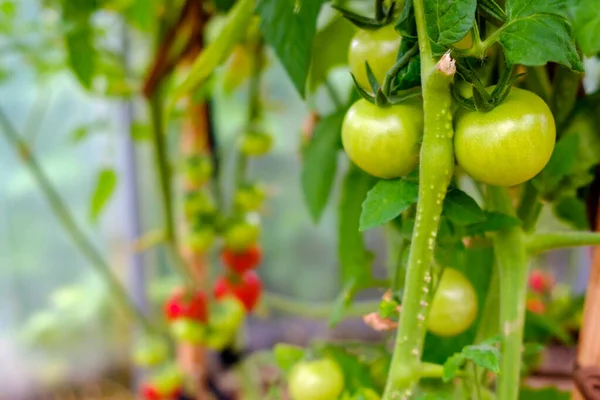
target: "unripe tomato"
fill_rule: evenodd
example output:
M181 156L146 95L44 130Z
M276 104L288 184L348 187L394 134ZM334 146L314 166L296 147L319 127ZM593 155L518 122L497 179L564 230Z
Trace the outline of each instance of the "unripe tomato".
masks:
M373 176L386 179L396 178L407 175L415 168L418 162L419 150L423 132L423 111L419 100L410 100L401 104L382 108L361 99L352 105L345 116L342 127L342 140L345 151L349 158L359 167Z
M265 194L263 190L257 185L251 185L251 186L239 188L236 192L234 198L234 202L236 207L242 211L257 211L262 204L265 198Z
M184 376L180 369L175 365L169 365L161 370L151 378L151 382L163 399L175 399L181 393L184 381Z
M195 228L189 233L185 239L186 244L190 250L196 253L204 253L211 247L214 242L215 238L215 233L214 229L210 226L204 226L199 228Z
M212 175L213 171L213 165L211 160L209 156L203 155L199 155L197 156L192 156L187 158L185 162L185 177L188 182L193 186L200 186L208 182Z
M344 377L341 369L336 362L328 358L311 361L302 361L298 363L292 368L289 378L289 390L292 400L336 400L342 392L344 388Z
M240 148L242 153L248 156L261 156L267 153L271 149L272 145L272 138L269 134L263 133L252 132L245 134L242 138Z
M205 292L199 291L187 297L185 293L182 289L178 288L172 294L165 303L164 310L166 319L171 322L177 319L184 318L191 319L196 321L205 322L208 320L208 302Z
M367 62L379 84L382 84L384 78L389 69L395 64L400 46L401 41L401 37L394 29L394 23L375 30L360 30L356 33L351 42L348 53L348 58L350 70L360 86L368 92L372 92L371 87L367 75L365 62Z
M449 268L445 268L435 294L431 303L427 320L427 329L434 334L441 336L454 336L463 332L469 328L477 316L478 308L477 296L473 287L470 282L463 274L456 270Z
M197 190L186 193L184 197L184 212L189 221L193 217L205 214L212 214L216 211L216 207L213 200L205 193Z
M260 235L260 226L256 223L252 221L239 221L228 226L224 234L225 245L228 249L236 251L241 251L250 247L256 244Z
M158 337L146 337L137 343L133 351L133 360L136 365L143 367L149 367L157 365L165 361L168 357L169 351L167 343L162 339Z
M215 306L211 311L211 316L204 345L214 350L219 351L227 347L234 339L235 335L242 323L246 314L245 306L233 296L226 296L216 301Z
M248 271L239 277L239 281L235 282L224 277L220 277L215 283L214 290L215 297L218 299L222 298L228 295L233 295L243 304L248 312L251 312L257 304L262 292L262 283L257 274L253 271Z
M201 344L205 338L205 334L206 328L204 324L196 320L185 318L180 318L171 323L170 330L173 336L177 341L181 342L185 342L195 344Z
M254 269L259 265L262 259L262 253L261 249L258 245L254 245L244 250L237 251L225 248L221 254L221 259L222 263L238 274L243 274L246 270Z
M554 148L556 134L554 118L549 108L541 98L534 93L513 87L505 101L488 112L471 111L464 109L457 113L454 139L455 153L458 164L475 180L491 185L502 186L513 186L529 180L539 173L547 164Z

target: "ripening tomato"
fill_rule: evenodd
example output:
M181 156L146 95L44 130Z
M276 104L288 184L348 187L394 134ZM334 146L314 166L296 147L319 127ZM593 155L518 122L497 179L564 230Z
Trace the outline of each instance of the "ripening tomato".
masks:
M244 274L238 277L231 277L228 279L224 277L220 277L215 283L214 289L215 297L218 299L222 298L228 295L233 295L243 304L248 312L251 312L257 304L262 292L262 283L258 275L253 271L246 271ZM238 281L233 281L234 278Z
M289 390L292 400L334 400L338 398L344 389L344 376L342 370L336 362L328 358L318 360L298 362L291 370L289 378Z
M245 306L239 300L233 296L224 296L216 301L211 311L211 316L206 334L205 345L214 350L219 351L223 349L233 341L236 333L243 322L246 312Z
M535 269L530 272L529 278L529 286L531 290L537 293L544 293L549 291L554 285L554 279L552 275L546 272L539 269Z
M375 30L360 30L356 33L351 42L348 53L348 59L351 71L360 86L368 92L372 92L366 70L366 63L367 61L377 81L382 84L384 78L389 69L395 64L400 46L401 42L401 37L394 29L394 23Z
M344 149L349 158L359 167L373 176L386 179L396 178L407 175L417 166L420 146L423 132L423 112L420 100L408 100L400 104L387 107L379 107L362 98L354 103L347 112L342 125L342 140Z
M232 223L227 228L224 234L224 238L226 247L231 250L240 251L244 250L256 244L260 235L260 225L255 221L247 220Z
M170 323L170 330L174 338L179 342L185 342L195 344L202 344L205 337L206 327L204 324L193 319L184 318L180 318Z
M460 272L451 268L445 268L430 306L427 322L427 329L434 334L441 336L455 336L467 330L472 324L477 316L478 308L478 303L477 296L473 287L468 279Z
M188 296L187 297L184 290L178 287L172 294L165 303L164 308L165 315L168 321L173 321L180 318L186 318L202 322L206 322L208 319L208 302L206 294L202 290Z
M491 185L502 186L513 186L524 182L536 176L548 163L554 148L556 134L554 118L549 108L541 98L532 92L513 87L504 102L487 112L474 111L463 109L456 115L454 143L455 153L458 164L475 180Z
M246 249L240 251L224 248L221 254L221 259L222 263L238 274L243 274L246 270L254 269L259 265L262 259L262 252L260 246L254 245Z
M165 361L168 357L169 351L167 343L161 337L144 337L135 346L133 352L133 360L136 365L143 367L149 367L157 365Z
M533 297L526 300L526 308L531 312L537 314L541 314L545 313L546 309L546 306L544 302L540 299L536 297Z

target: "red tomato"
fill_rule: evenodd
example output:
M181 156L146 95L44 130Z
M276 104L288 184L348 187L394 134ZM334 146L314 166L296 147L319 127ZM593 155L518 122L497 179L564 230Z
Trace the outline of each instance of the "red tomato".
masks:
M162 397L160 393L158 391L154 386L153 384L147 382L142 384L140 391L141 397L145 400L160 400Z
M248 270L254 269L262 261L262 251L258 245L255 245L244 250L238 251L226 248L222 251L221 256L222 263L238 274L242 274Z
M528 299L526 304L527 310L528 310L533 313L539 314L543 314L544 313L546 309L546 305L540 299L536 298L531 298L529 299Z
M208 317L208 304L206 294L200 290L191 296L187 297L184 291L180 289L177 289L166 302L164 308L165 315L168 321L173 321L180 318L186 318L207 323Z
M554 277L550 274L538 269L536 269L531 271L529 278L529 286L531 290L537 293L544 293L550 290L553 285L554 287Z
M214 293L216 298L222 298L229 294L235 296L239 301L243 303L247 311L251 312L259 300L262 290L262 284L257 274L253 271L247 271L243 274L242 274L236 282L229 280L225 277L220 277L216 282L214 288Z

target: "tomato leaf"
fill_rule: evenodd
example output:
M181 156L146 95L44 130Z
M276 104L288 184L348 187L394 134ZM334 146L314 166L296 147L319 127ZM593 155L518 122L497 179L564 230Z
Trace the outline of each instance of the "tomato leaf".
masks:
M315 35L317 18L324 0L298 1L286 0L260 0L256 9L261 18L260 27L266 41L274 50L300 95L304 98L306 82L309 71L313 41Z
M330 70L335 67L347 64L348 49L351 39L355 32L355 27L344 18L337 17L318 32L315 37L311 53L319 56L312 58L308 80L308 90L313 91L321 84L325 81Z
M527 388L525 387L521 389L519 395L519 400L568 400L571 396L570 392L562 392L555 388L551 387L540 389Z
M337 166L337 155L340 147L341 127L345 112L339 112L323 118L319 121L314 130L313 136L310 141L304 152L304 156L301 179L305 202L314 221L318 222L324 209L327 204L335 178Z
M498 374L500 371L499 360L500 362L500 351L495 347L488 344L466 345L462 351L451 356L444 364L444 369L442 379L446 382L455 377L459 370L466 361L471 361L479 366Z
M217 10L221 12L226 12L230 10L233 6L235 4L235 0L214 0L214 3Z
M417 36L416 31L416 22L412 0L406 0L402 13L397 21L395 26L395 30L404 38L411 38L416 39Z
M448 358L448 360L444 363L444 367L442 379L445 383L454 378L466 360L464 355L461 353L457 353Z
M250 22L253 15L254 0L240 0L228 13L222 29L219 35L202 51L200 55L194 62L187 77L174 91L174 96L179 97L186 93L190 92L202 85L219 65L224 62L231 53L234 47L243 37Z
M577 0L569 2L569 9L572 19L573 33L584 55L589 56L593 56L600 52L600 15L597 11L600 6L599 0Z
M579 144L579 135L574 134L565 135L556 143L554 151L547 165L532 181L535 187L544 195L548 194L557 188L562 178L573 173L577 163Z
M520 64L528 66L539 66L544 65L548 62L555 62L566 66L574 70L583 71L583 65L577 53L571 34L570 26L566 18L565 2L558 0L506 0L506 12L508 19L504 26L500 28L500 41L505 50L507 61L511 64Z
M111 197L117 185L117 177L116 173L113 169L107 168L100 171L98 175L95 188L90 201L89 216L90 220L95 223L99 216Z
M447 194L443 204L443 215L457 225L467 225L479 222L482 222L486 220L486 216L475 200L471 198L468 194L457 188L451 188Z
M90 22L91 15L97 6L96 1L78 1L62 0L62 20L66 26L64 39L69 66L82 86L87 89L91 89L93 79L95 70L96 58L96 52L94 46L94 34L93 27Z
M450 1L444 0L426 0L424 3L424 9L427 22L427 28L429 36L434 42L443 45L450 45L462 39L472 27L477 5L477 0Z
M510 227L518 226L522 223L519 219L509 215L497 212L484 211L486 220L482 222L472 224L465 226L465 236L473 236L482 235L486 233Z
M573 228L581 230L589 230L590 228L587 213L586 205L584 201L576 197L566 197L553 204L553 212L558 219L572 226Z
M526 311L526 317L524 335L526 341L546 342L552 338L555 338L568 345L572 344L573 340L564 327L559 324L553 319L546 315L543 315Z
M362 212L360 218L360 231L364 231L383 224L395 218L409 207L417 202L418 198L418 185L414 183L401 179L395 180L381 180L369 191L365 200L362 205Z
M273 352L276 362L285 375L288 375L295 364L304 358L305 354L305 350L301 347L293 345L282 343L278 343L273 347Z

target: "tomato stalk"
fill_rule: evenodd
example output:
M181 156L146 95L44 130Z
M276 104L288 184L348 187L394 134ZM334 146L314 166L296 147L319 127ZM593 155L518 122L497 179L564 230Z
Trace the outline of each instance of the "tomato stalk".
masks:
M427 32L423 0L415 0L414 5L421 59L421 75L424 106L424 133L421 151L419 195L415 222L407 267L405 286L395 347L383 400L407 399L411 397L413 388L421 376L421 356L426 330L425 320L428 309L432 277L431 271L434 255L434 249L444 198L453 173L454 162L450 83L455 72L454 62L447 53L437 64L432 56L430 41Z
M495 256L500 278L500 295L502 300L500 306L500 326L504 337L501 364L498 387L498 400L516 400L518 397L521 367L521 357L527 288L528 259L525 244L525 236L522 227L511 227L500 230L493 238ZM495 210L512 216L516 215L511 198L506 188L493 186L488 186L488 195L490 206Z

